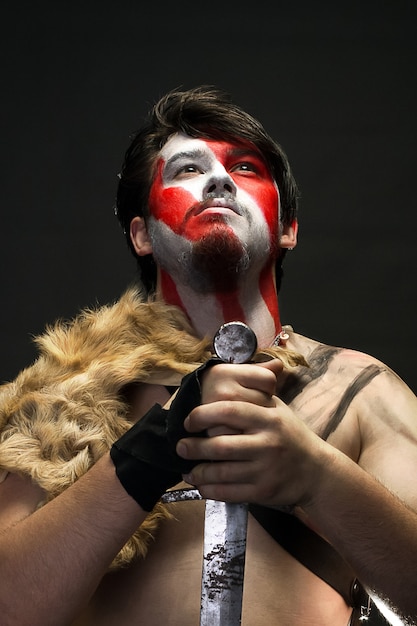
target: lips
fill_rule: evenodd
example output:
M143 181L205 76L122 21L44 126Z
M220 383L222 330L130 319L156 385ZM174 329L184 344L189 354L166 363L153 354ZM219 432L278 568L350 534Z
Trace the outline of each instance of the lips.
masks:
M202 202L196 204L192 207L188 213L187 217L194 217L199 215L205 211L209 209L214 209L218 208L223 209L228 209L240 216L242 213L238 203L230 199L218 198L208 198Z

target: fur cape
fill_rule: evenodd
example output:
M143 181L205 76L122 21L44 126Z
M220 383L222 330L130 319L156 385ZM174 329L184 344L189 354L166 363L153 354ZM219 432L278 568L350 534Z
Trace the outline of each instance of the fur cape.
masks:
M43 489L46 495L41 507L71 485L91 467L131 425L126 391L132 385L140 383L178 385L183 376L196 368L211 356L211 341L198 338L183 313L177 308L158 302L145 302L138 290L129 289L115 304L84 310L74 320L67 322L60 321L34 339L40 351L37 360L19 374L15 380L0 387L0 473L13 472L28 476ZM112 567L121 567L137 556L145 556L149 541L155 534L159 521L169 515L163 504L158 504L113 561ZM287 366L299 364L296 357L284 349L276 348L263 352L282 359Z

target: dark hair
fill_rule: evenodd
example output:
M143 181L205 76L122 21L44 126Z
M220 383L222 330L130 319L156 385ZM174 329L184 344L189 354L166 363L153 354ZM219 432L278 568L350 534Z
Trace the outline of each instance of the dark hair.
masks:
M128 244L135 256L129 232L131 220L136 216L147 218L148 208L148 198L154 175L159 152L170 137L177 132L182 132L192 137L230 141L245 140L255 145L263 156L279 188L281 201L281 220L284 225L290 225L297 214L298 194L297 186L291 171L287 157L280 145L271 138L257 120L238 106L231 102L230 96L221 90L210 86L201 86L196 88L184 91L176 90L169 92L158 101L149 112L141 128L134 134L130 145L126 152L118 186L115 212L123 228ZM155 288L156 276L156 267L151 254L143 257L137 257L142 281L147 290L151 291Z

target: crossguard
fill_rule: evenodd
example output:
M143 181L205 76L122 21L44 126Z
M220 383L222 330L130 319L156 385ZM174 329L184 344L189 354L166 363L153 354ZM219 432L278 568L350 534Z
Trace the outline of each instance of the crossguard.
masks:
M161 501L165 504L177 502L189 501L196 500L201 500L203 499L198 490L191 487L189 488L175 489L167 492L162 496Z

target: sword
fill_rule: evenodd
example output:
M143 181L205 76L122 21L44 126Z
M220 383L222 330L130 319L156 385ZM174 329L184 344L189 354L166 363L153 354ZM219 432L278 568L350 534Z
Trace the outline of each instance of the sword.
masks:
M239 626L241 622L248 513L248 505L244 503L238 504L209 500L205 501L204 548L202 576L200 626ZM221 326L214 337L213 344L216 354L222 361L230 363L244 363L250 361L257 347L256 334L243 322L231 322Z
M239 626L241 623L248 512L248 505L244 503L234 504L207 499L205 503L204 537L201 594L200 626ZM243 322L230 322L221 326L214 337L213 344L217 356L223 361L229 363L244 363L250 361L257 347L256 334ZM203 499L196 488L187 488L167 492L161 499L165 503Z

